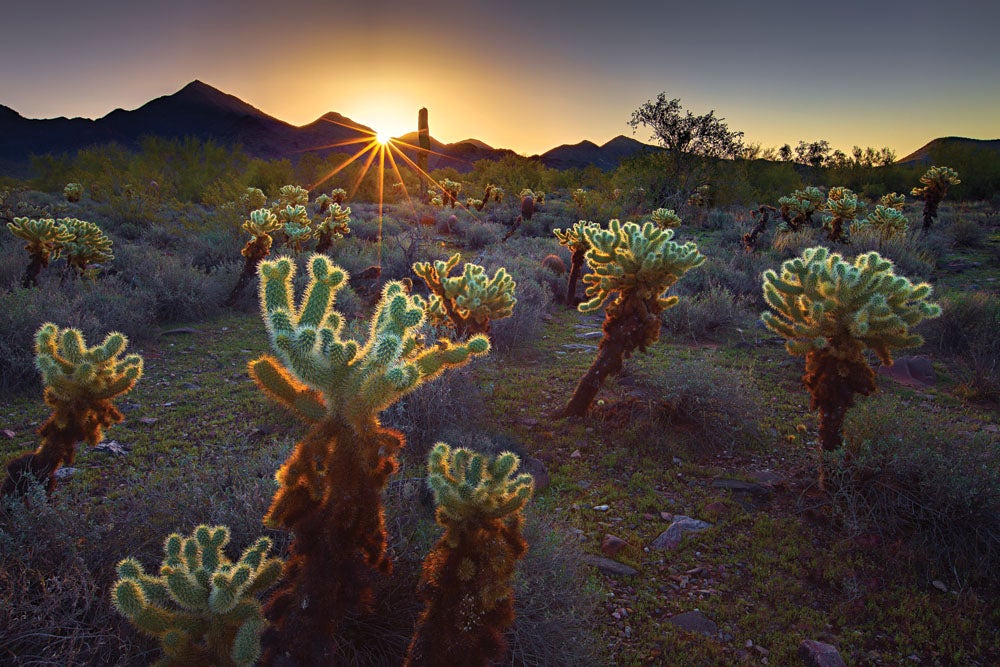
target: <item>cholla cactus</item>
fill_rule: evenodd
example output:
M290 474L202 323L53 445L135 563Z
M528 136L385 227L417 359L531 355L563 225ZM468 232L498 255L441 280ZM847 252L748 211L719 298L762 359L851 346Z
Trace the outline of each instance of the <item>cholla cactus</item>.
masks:
M326 213L334 202L330 196L325 194L321 194L313 201L317 208L317 212L322 215Z
M579 188L573 191L572 198L573 200L579 208L583 208L588 202L588 190L581 188Z
M262 537L244 552L236 563L229 560L223 550L230 538L228 527L198 525L189 538L177 533L169 535L164 544L165 558L157 576L147 574L135 558L126 558L117 565L118 579L112 593L113 605L142 633L160 639L165 656L155 664L164 666L213 665L250 666L260 658L260 636L266 624L261 605L255 596L273 585L280 577L283 560L266 556L272 545L270 538Z
M694 243L678 244L672 241L674 230L657 228L651 221L641 226L634 223L611 220L608 229L584 225L581 232L591 247L584 255L593 272L582 278L587 285L586 295L591 298L577 307L582 312L595 312L610 300L603 326L604 335L599 345L597 358L578 385L573 396L561 414L565 416L581 416L586 413L593 399L606 377L621 370L624 360L636 350L643 351L658 339L660 328L660 314L677 303L678 296L665 296L665 292L690 269L700 265L705 259Z
M677 215L673 209L663 208L658 208L651 212L649 218L657 227L664 228L678 228L681 224L681 218Z
M920 181L924 186L914 187L911 191L912 196L923 199L925 203L923 214L923 228L925 232L931 228L933 221L937 216L938 206L946 195L950 185L956 185L961 183L955 170L948 167L933 166L921 176Z
M925 283L916 285L893 273L893 264L874 252L860 255L850 264L823 246L804 250L802 257L784 262L780 275L770 270L764 273L763 291L765 299L774 312L763 312L762 319L769 328L787 339L786 348L790 354L804 356L807 368L802 380L812 397L811 408L820 410L819 438L823 451L838 450L842 444L841 430L847 409L854 403L853 394L869 395L876 389L875 376L863 353L866 348L872 349L885 365L892 364L892 349L920 346L922 338L909 330L924 318L939 316L941 308L928 302L932 287Z
M463 205L467 209L482 210L485 204L484 200L480 199L471 198L467 198Z
M333 238L341 238L350 232L349 226L351 213L350 207L343 208L337 203L332 203L328 210L328 214L316 227L313 232L313 236L317 239L316 253L324 253L331 247Z
M413 272L426 283L431 293L427 308L428 321L435 326L452 326L460 339L479 334L489 334L492 322L510 316L516 303L514 281L504 268L498 268L492 279L488 277L484 267L470 263L466 263L461 274L454 277L447 276L457 265L462 256L457 252L446 261L420 262L413 264Z
M443 178L440 183L440 186L443 192L441 196L442 196L443 205L448 206L453 208L457 202L457 198L462 189L462 184L447 178Z
M29 254L30 260L20 281L21 286L27 288L38 284L38 276L42 268L47 267L50 261L58 258L64 244L73 238L61 223L51 218L31 219L24 217L16 217L13 222L7 224L8 229L15 235L27 242L24 248Z
M282 209L289 206L307 206L309 199L309 194L307 190L299 186L291 185L285 185L280 188L278 199L274 207L276 213Z
M334 188L330 193L330 197L335 204L345 204L347 197L347 191L342 188Z
M905 195L893 192L882 196L877 204L900 211L904 210L905 202Z
M821 210L830 214L823 217L824 226L827 230L829 240L836 242L843 241L845 230L865 208L864 202L859 201L856 194L846 187L835 187L830 189L828 199Z
M532 190L528 188L523 188L520 192L518 196L523 199L525 197L531 197L532 199L536 199L536 193Z
M854 225L851 229L870 229L876 232L883 241L898 235L905 235L908 229L909 224L908 220L901 210L890 206L879 204L872 213Z
M708 205L710 197L710 186L706 184L697 187L687 199L687 205L697 208L700 208Z
M313 230L311 226L311 222L306 209L303 205L289 205L277 212L278 219L282 224L282 230L287 238L286 243L291 246L296 254L302 251L302 244L312 238Z
M68 202L79 202L82 196L84 189L82 185L78 183L68 183L64 188L63 192L65 197Z
M279 485L264 524L293 531L294 541L282 584L268 602L268 616L275 624L264 636L267 657L304 665L334 655L336 628L349 610L368 608L371 595L369 581L375 570L386 574L392 567L386 552L381 492L396 466L396 454L403 444L403 434L380 426L378 413L408 393L444 372L488 351L489 340L479 335L460 345L442 341L428 347L417 337L426 312L423 299L408 295L402 282L388 282L372 317L370 332L364 344L344 337L343 318L333 307L336 293L347 282L348 274L318 253L308 259L309 280L299 305L293 299L294 262L289 257L261 263L261 309L275 356L265 356L249 363L249 373L260 388L312 427L276 474Z
M432 206L442 207L444 205L444 201L441 194L437 190L433 189L428 189L427 193L428 197L428 204Z
M586 251L590 248L583 231L584 227L599 226L595 222L580 220L573 227L569 227L564 231L560 228L555 228L553 232L561 246L566 247L571 253L571 267L569 272L565 302L569 307L575 307L577 303L576 294L577 283L584 264Z
M227 298L227 304L234 303L250 280L256 273L258 265L269 255L273 240L270 234L281 229L282 225L278 220L277 216L265 208L259 208L250 212L250 218L244 221L241 227L242 231L252 235L240 252L244 258L244 264L237 282Z
M437 443L430 454L428 481L437 502L437 521L446 531L425 559L418 593L426 606L417 622L404 667L423 665L488 665L504 656L506 644L503 636L514 620L512 580L516 563L528 549L521 533L523 522L522 509L532 496L533 482L530 475L513 476L520 460L513 453L505 452L491 459L465 449L452 449L444 443Z
M101 345L88 348L81 332L76 329L61 329L53 323L44 323L35 335L36 363L45 385L44 401L53 411L37 432L42 442L36 450L16 458L8 464L0 495L23 494L32 480L46 484L50 494L56 487L54 472L62 465L74 462L76 443L83 441L92 446L101 441L104 429L123 420L123 416L113 403L114 399L130 391L142 374L143 360L136 354L122 355L127 345L127 338L121 333L113 332L108 334Z
M501 203L505 195L504 189L499 186L493 185L491 184L487 186L487 189L490 193L490 197L493 201L497 203ZM485 196L483 200L487 199Z
M240 197L240 201L243 211L248 214L251 211L267 207L267 199L264 193L261 189L254 187L248 187Z
M795 190L790 196L779 198L779 211L784 224L778 227L778 231L796 231L805 225L812 225L812 214L820 209L826 198L822 191L818 187L810 186L802 190Z
M85 276L90 264L107 262L113 260L113 255L111 251L112 242L96 224L73 218L66 218L57 220L72 238L63 243L62 253L66 260L69 269L79 276Z

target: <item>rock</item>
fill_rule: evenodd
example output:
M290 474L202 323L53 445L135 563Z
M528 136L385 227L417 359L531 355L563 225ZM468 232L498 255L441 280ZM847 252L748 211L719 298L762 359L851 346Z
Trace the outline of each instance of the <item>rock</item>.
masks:
M146 425L151 425L157 423L160 419L153 417L139 417L139 422Z
M550 478L545 465L542 461L536 458L526 457L521 462L519 472L530 474L534 481L534 493L537 494L546 489L550 483Z
M168 330L161 333L162 336L167 336L185 334L197 334L198 332L195 328L183 327Z
M769 489L783 488L787 487L787 480L780 474L770 470L762 470L758 471L752 471L747 475L759 484Z
M628 546L628 543L624 540L613 535L606 534L603 539L601 546L601 551L607 556L611 557L615 556L623 549Z
M903 385L918 388L933 386L936 382L936 375L930 358L923 355L896 358L891 366L879 366L878 374L886 376Z
M717 478L710 483L713 488L725 489L730 491L733 495L735 500L742 505L745 509L752 510L756 509L760 506L765 505L772 499L772 489L768 486L758 483L726 478Z
M610 509L609 505L603 504L599 505L595 505L592 509L596 511L605 512L609 510Z
M561 345L561 347L567 350L573 351L577 351L596 352L598 348L594 345L585 344L579 343L570 343Z
M798 650L798 654L804 665L808 667L846 667L845 663L834 646L815 640L803 640L800 645Z
M2 432L4 436L5 436L9 439L13 439L16 435L16 434L13 430L9 429L4 429Z
M587 331L576 335L577 338L588 339L599 339L604 336L603 332L599 331Z
M933 587L942 592L948 592L948 588L946 584L939 580L933 580L932 583Z
M92 450L93 452L98 453L109 454L114 456L123 457L127 455L131 450L131 446L127 445L123 445L114 440L110 441L105 440L97 444Z
M603 573L613 576L635 576L639 574L638 570L629 566L611 559L599 556L587 554L583 558L585 562L595 567Z
M201 387L191 382L185 382L180 385L180 388L188 390L197 390Z
M718 516L723 516L729 513L729 508L723 501L715 501L705 506L705 512Z
M669 623L683 630L701 634L714 638L718 637L718 625L698 610L694 610L676 615L668 619Z
M658 536L650 545L651 548L661 550L672 550L676 548L680 545L683 538L683 534L689 532L699 532L712 526L709 523L689 517L681 515L677 515L669 527Z
M63 480L67 479L73 476L79 470L76 468L65 466L57 469L53 474L56 479Z
M578 448L577 450L575 450L571 453L570 458L580 458L583 456Z

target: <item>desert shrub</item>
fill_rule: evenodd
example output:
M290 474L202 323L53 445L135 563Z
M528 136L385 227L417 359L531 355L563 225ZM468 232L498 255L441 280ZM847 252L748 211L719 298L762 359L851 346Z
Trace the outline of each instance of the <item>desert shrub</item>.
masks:
M663 326L671 334L671 338L686 338L696 342L719 337L724 337L738 327L751 327L756 317L756 307L748 304L745 299L735 297L726 287L714 286L705 291L697 294L691 298L681 299L675 307L666 311L663 315Z
M925 338L925 347L957 358L965 385L964 390L969 396L988 399L1000 397L1000 295L986 292L946 292L939 298L943 316L925 324L920 331Z
M166 255L146 246L124 246L116 256L115 265L124 283L143 292L146 299L152 304L157 323L165 323L183 321L196 321L215 314L223 301L231 285L213 276L208 276L193 266L190 259L174 255Z
M819 230L809 227L805 227L796 231L791 231L776 233L773 238L772 244L774 249L780 253L782 259L786 259L798 256L800 256L805 249L816 245L820 238Z
M978 221L969 216L963 216L956 219L946 230L954 245L959 248L975 248L981 245L985 240L987 236L987 229Z
M234 232L223 228L212 228L193 235L187 241L184 251L191 259L192 265L207 273L211 272L224 264L241 261L240 251L244 244L245 239Z
M854 535L876 534L885 542L905 541L916 564L941 577L955 577L961 585L978 581L996 585L995 573L1000 565L1000 471L995 464L1000 456L1000 442L943 423L934 415L908 407L892 396L880 395L862 403L850 412L845 424L846 456L836 456L831 466L830 484L846 529Z
M755 307L763 307L764 303L761 288L761 275L765 269L773 268L776 262L767 253L753 254L736 251L731 254L723 253L710 255L697 272L693 272L674 288L674 293L683 296L690 296L702 294L721 287L731 293L732 297Z
M464 239L466 244L469 248L477 250L496 243L502 239L506 232L506 228L498 224L485 222L460 220L458 226L458 232Z
M712 230L728 230L737 227L736 218L730 213L719 209L713 209L707 215L702 227Z
M734 369L725 368L706 360L673 360L652 370L642 369L622 379L622 384L633 388L630 395L636 399L634 422L662 426L662 433L667 442L678 440L693 454L710 454L714 452L757 448L763 441L761 426L765 411L755 370L751 362ZM661 429L644 427L642 438L649 438ZM655 436L647 441L656 444Z
M897 270L907 275L917 276L925 280L930 278L935 266L935 258L926 239L918 232L896 234L885 239L875 228L852 228L850 237L851 245L848 254L852 256L874 251L893 262Z

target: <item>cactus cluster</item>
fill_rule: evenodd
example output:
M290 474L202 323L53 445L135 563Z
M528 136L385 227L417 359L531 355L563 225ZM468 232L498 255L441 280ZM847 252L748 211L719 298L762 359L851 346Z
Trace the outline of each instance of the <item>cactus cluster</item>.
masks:
M53 323L44 323L35 335L36 363L45 385L44 400L53 412L38 430L41 442L34 452L21 455L8 464L0 495L23 494L32 480L46 484L50 493L55 487L55 472L61 465L73 462L77 442L85 442L93 446L101 441L104 429L123 420L123 416L113 403L114 399L130 391L142 375L143 361L138 354L123 355L128 340L122 333L110 332L100 346L88 347L81 332L76 329L61 329Z
M340 204L332 202L327 209L327 215L316 226L313 231L313 236L317 239L316 252L324 253L331 247L333 239L342 238L351 231L349 227L351 212L350 207L342 208Z
M491 279L483 267L472 263L466 263L461 274L452 277L448 275L459 263L461 255L457 252L446 261L418 262L412 265L413 272L424 281L430 291L430 296L426 309L428 320L434 326L452 326L460 339L479 334L489 334L491 322L511 316L516 302L515 293L516 283L504 268L499 268Z
M454 207L457 202L457 198L463 188L462 184L447 178L440 180L441 195L443 206Z
M576 296L576 286L585 261L585 255L590 246L584 234L584 228L598 226L595 222L580 220L573 226L565 229L557 228L552 231L560 245L568 249L571 253L571 267L569 272L565 302L569 307L575 307L577 303Z
M419 594L426 606L416 626L404 666L411 667L422 665L487 665L503 657L506 645L503 634L514 620L512 579L516 562L526 551L527 545L521 534L523 522L522 509L531 497L534 484L530 475L515 475L520 460L513 453L505 452L491 459L465 449L453 449L439 442L431 452L428 467L428 481L437 502L437 521L446 530L424 561Z
M903 194L892 192L884 195L879 199L878 204L879 205L894 209L900 211L904 210L905 202L905 197Z
M884 241L899 235L905 235L909 226L909 221L900 209L882 204L878 204L873 211L865 218L853 225L851 229L871 229Z
M560 414L564 416L580 416L586 413L594 397L607 376L619 372L625 359L637 349L641 352L658 339L662 312L676 304L678 296L665 296L666 291L689 270L706 261L694 243L678 244L672 240L673 229L660 229L650 221L641 226L634 223L611 220L608 229L585 225L581 231L590 246L585 256L593 272L583 277L589 299L577 307L582 312L595 312L609 301L597 357L578 385L570 401Z
M677 215L673 209L665 208L659 208L652 211L649 216L649 220L654 223L657 227L664 228L676 228L680 226L681 222L681 218Z
M302 249L302 244L311 239L313 235L312 223L304 204L287 205L277 210L277 215L288 244L297 255Z
M254 210L263 208L267 206L267 198L264 192L260 189L256 187L248 187L241 195L240 199L241 209L247 214Z
M868 395L876 389L875 376L863 353L866 348L871 349L884 364L892 364L891 350L919 346L922 338L909 330L924 318L939 316L941 309L927 300L931 293L931 285L924 283L914 285L907 278L895 275L892 262L873 252L860 255L851 263L823 246L806 249L801 257L784 262L780 274L772 270L764 272L763 292L766 301L773 311L763 312L762 319L769 328L785 338L788 353L806 357L806 372L802 380L812 397L811 408L820 410L820 441L823 449L829 451L841 448L841 431L846 411L854 403L853 394Z
M923 214L923 228L925 232L930 229L934 220L937 216L938 206L947 193L949 186L960 184L958 173L952 168L941 166L933 166L920 177L920 182L924 185L915 187L911 191L911 195L924 200L925 204Z
M280 577L283 561L267 555L272 541L264 537L245 550L236 563L229 561L223 550L230 540L229 530L224 526L198 525L189 538L175 532L167 537L164 544L165 557L157 576L147 574L135 558L122 559L117 568L119 578L113 589L112 600L116 608L144 634L158 638L164 650L164 658L156 663L163 666L214 665L250 666L260 658L260 635L266 625L262 607L256 596L273 585Z
M293 297L294 264L288 257L261 263L261 309L275 356L265 356L249 363L249 374L265 393L285 406L311 427L276 475L279 487L264 521L268 526L289 529L296 535L281 585L268 602L268 617L275 623L264 636L265 655L304 663L331 658L335 649L334 632L347 611L367 608L371 600L370 581L375 572L387 573L392 565L385 552L386 538L380 492L396 467L396 454L403 444L402 434L379 425L378 413L425 382L488 351L489 340L478 335L459 345L443 341L427 347L417 333L424 320L425 301L408 293L402 282L388 282L372 317L369 335L364 343L344 337L343 318L333 307L337 291L347 282L348 274L318 253L307 260L309 280L299 305Z
M65 258L68 269L76 276L86 276L90 264L107 262L113 259L111 240L96 224L74 218L53 219L49 218L33 219L19 217L7 225L10 232L27 242L24 247L31 259L21 279L21 286L26 287L37 285L41 269L47 267L50 261L61 256Z
M84 190L83 186L79 183L72 182L74 183L68 183L64 188L63 193L67 201L72 203L79 202L83 194Z
M824 227L827 231L829 240L833 242L845 241L846 232L858 216L864 212L866 204L858 198L854 192L845 187L834 187L829 190L827 201L820 210L830 215L824 215L823 220Z
M345 204L347 197L347 191L342 188L336 188L330 191L330 197L335 204Z
M812 215L823 206L826 197L820 189L812 185L801 190L795 190L790 196L778 198L779 210L783 223L779 226L778 231L796 231L804 226L812 226Z
M285 185L280 188L277 202L274 204L274 208L279 210L289 206L293 207L298 206L306 206L309 201L309 195L308 190L296 185Z
M697 208L708 206L710 199L710 186L706 184L696 187L686 201L687 205Z

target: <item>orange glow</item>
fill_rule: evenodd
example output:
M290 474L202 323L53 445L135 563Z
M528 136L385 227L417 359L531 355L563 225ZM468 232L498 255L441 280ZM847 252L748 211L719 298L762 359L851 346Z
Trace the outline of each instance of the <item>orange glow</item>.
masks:
M392 138L386 133L381 131L377 131L375 135L375 141L381 145L387 145Z

